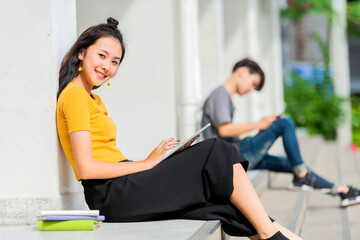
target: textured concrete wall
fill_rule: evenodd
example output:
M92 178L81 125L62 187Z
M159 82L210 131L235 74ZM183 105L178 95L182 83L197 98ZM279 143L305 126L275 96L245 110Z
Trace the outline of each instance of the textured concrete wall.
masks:
M0 191L1 197L54 196L58 193L58 178L56 153L57 149L57 140L55 124L56 84L53 68L52 41L52 31L53 27L51 1L34 1L19 0L2 2L0 17L0 27L2 31L2 42L0 50L3 56L0 61L1 68L0 111L0 131L1 135L0 142L1 149L0 154L0 172Z
M76 37L76 13L74 0L54 0L50 1L38 0L33 1L17 0L15 1L2 2L0 12L0 26L2 33L0 51L4 57L0 61L1 86L0 93L0 149L0 224L23 224L35 222L40 210L67 208L84 208L84 203L80 185L76 182L59 145L56 129L55 115L56 107L56 94L58 83L57 77L61 59Z

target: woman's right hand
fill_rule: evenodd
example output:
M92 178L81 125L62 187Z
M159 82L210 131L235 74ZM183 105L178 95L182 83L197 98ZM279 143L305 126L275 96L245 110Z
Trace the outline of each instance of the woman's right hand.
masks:
M165 139L154 149L144 161L145 162L149 163L150 167L151 168L152 168L159 164L165 157L166 152L169 150L174 149L179 142L171 138L167 138L169 139Z

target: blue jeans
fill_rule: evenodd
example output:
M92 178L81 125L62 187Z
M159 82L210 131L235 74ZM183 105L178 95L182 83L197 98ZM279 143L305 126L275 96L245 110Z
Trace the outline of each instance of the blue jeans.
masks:
M236 146L240 152L249 162L249 169L266 169L277 172L297 173L306 168L306 166L303 161L300 152L298 142L295 131L295 126L291 118L279 118L268 128L259 132L255 137L248 137L236 143ZM286 153L287 157L269 155L268 152L270 148L279 136L282 136L284 149ZM333 188L334 184L330 182L308 169L316 179L328 188Z

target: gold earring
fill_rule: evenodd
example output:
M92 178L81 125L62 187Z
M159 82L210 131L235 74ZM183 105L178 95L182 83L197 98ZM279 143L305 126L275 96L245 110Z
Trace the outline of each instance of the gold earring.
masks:
M83 69L80 65L78 69L79 72L83 71Z
M107 85L107 86L111 86L110 82L108 80Z

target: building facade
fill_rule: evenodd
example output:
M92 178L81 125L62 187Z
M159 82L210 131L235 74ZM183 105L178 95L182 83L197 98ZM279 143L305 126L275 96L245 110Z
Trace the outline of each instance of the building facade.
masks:
M111 87L103 86L95 92L101 96L117 126L118 146L129 159L138 160L144 159L161 140L168 137L185 138L197 129L201 104L210 91L222 83L230 75L234 63L245 57L249 57L260 63L266 73L266 83L261 93L252 93L240 99L234 98L237 109L235 122L249 122L270 114L280 114L284 109L282 86L281 47L280 35L279 12L276 0L116 0L97 1L93 0L17 0L2 2L0 12L0 24L2 31L0 51L4 54L0 65L1 80L0 99L0 170L0 224L24 224L34 222L40 210L53 209L81 209L86 208L80 183L76 181L72 170L64 155L57 137L55 120L56 98L60 62L79 34L92 25L105 22L109 16L117 19L126 43L126 56L117 73L111 81Z

